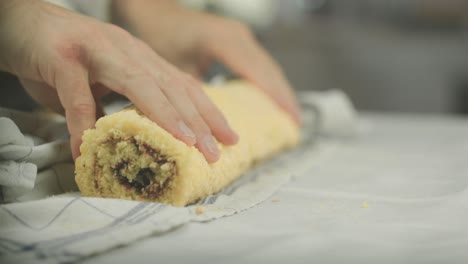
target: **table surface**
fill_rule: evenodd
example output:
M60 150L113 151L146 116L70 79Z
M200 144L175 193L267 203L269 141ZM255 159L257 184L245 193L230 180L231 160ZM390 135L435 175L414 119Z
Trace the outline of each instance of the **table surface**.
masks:
M236 215L204 223L190 223L163 235L149 237L126 247L119 248L98 256L87 259L85 263L190 263L279 263L368 263L468 263L468 119L449 116L415 115L366 113L360 117L364 128L356 138L339 141L337 148L325 158L316 163L312 160L303 160L311 164L309 169L295 176L294 180L279 190L274 196L255 207Z

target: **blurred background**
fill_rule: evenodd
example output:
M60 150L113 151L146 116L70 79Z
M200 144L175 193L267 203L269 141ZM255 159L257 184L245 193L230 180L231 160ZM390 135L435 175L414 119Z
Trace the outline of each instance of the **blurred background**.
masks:
M468 0L235 0L178 0L191 8L201 9L239 19L251 25L261 42L281 64L295 89L300 90L322 90L337 88L344 90L350 96L358 110L431 113L459 113L468 114ZM18 104L17 96L10 98L0 98L2 105ZM19 108L27 109L30 105L25 101Z
M468 0L240 0L236 1L222 0L213 1L193 0L180 0L186 4L195 8L203 8L242 20L252 26L263 44L281 64L294 87L299 90L322 90L339 87L349 95L359 110L411 112L452 113L468 113Z

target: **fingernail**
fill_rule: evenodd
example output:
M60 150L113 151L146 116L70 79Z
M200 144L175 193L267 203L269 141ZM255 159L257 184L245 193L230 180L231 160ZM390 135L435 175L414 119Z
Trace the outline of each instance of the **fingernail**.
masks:
M178 124L179 129L183 134L185 137L190 138L190 139L195 141L196 139L196 137L192 130L182 121L181 120Z
M231 132L234 137L233 138L236 143L239 139L239 135L231 128L230 127Z
M217 146L212 136L210 134L203 139L203 143L206 148L207 148L210 153L217 155L219 155L219 151Z

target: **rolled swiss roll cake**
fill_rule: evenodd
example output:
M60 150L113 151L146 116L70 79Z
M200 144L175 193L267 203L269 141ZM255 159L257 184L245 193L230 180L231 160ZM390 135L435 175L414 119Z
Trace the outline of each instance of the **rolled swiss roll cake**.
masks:
M182 207L221 190L245 172L255 163L270 158L280 152L297 145L300 139L299 129L293 120L261 91L245 81L234 81L215 87L204 87L206 93L218 107L239 136L239 142L231 147L217 143L221 151L220 159L210 165L196 147L187 145L144 116L140 111L131 107L101 118L97 122L95 128L85 131L80 149L81 155L76 161L75 178L82 195L159 202Z

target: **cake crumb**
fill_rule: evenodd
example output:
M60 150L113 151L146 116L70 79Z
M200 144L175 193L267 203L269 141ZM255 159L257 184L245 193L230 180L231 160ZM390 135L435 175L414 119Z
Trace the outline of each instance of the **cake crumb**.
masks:
M274 203L277 203L281 200L277 199L272 199L271 201Z
M196 215L198 215L203 214L206 210L207 209L203 206L197 206L195 210Z
M362 208L369 208L369 205L367 201L363 201L365 202L362 202L361 207Z

